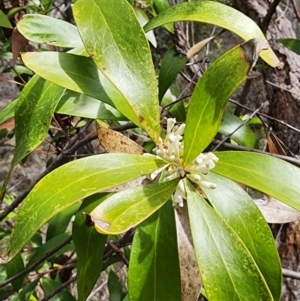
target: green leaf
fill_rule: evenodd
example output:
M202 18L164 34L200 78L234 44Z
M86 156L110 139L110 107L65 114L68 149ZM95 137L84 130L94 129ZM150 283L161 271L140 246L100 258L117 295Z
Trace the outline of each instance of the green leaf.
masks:
M170 8L170 5L168 0L153 0L153 2L155 9L158 14L164 11L169 8ZM166 23L165 28L172 33L174 33L174 25L172 24L167 24Z
M27 39L36 43L44 43L52 46L73 48L81 46L83 44L77 29L76 26L64 21L58 19L43 15L35 14L26 14L20 22L18 22L17 27L20 33Z
M72 91L68 90L61 99L56 108L55 112L62 114L82 117L92 119L124 121L128 119L118 111L109 105L102 102L92 97ZM0 119L1 117L1 111L0 113Z
M49 52L29 53L31 52L22 54L22 59L26 66L42 77L50 81L66 88L95 98L112 105L111 97L116 98L120 98L119 93L115 88L97 68L97 67L91 58L68 53Z
M49 295L50 294L56 289L60 286L60 283L49 278L43 278L42 281L42 287L44 291L45 296ZM65 289L63 289L63 290L59 292L49 300L54 301L62 301L60 300L69 301L75 301L74 297Z
M80 205L79 203L75 203L70 206L64 210L58 213L49 221L47 231L46 237L46 241L60 234L65 232L70 222L70 220L75 213L78 209Z
M18 253L16 257L10 262L9 261L6 265L6 268L7 278L10 278L15 275L24 270L24 263L22 257L20 253ZM25 275L21 276L23 277L20 277L14 281L13 280L12 285L15 291L18 292L19 290L22 286Z
M210 301L230 300L250 301L265 300L273 301L271 294L259 269L245 246L236 234L207 203L189 182L185 181L188 209L194 246L201 277L207 296Z
M77 256L77 283L78 301L86 301L98 279L102 269L102 260L104 248L107 237L108 236L97 233L93 227L87 227L83 212L90 212L107 197L107 194L95 194L85 199L76 216L74 223L73 222L72 235Z
M174 6L169 9L164 11L149 21L144 28L146 32L160 26L171 22L186 21L193 21L202 22L215 25L229 30L238 35L246 41L255 38L260 38L265 39L264 35L256 23L250 18L238 11L230 7L220 3L209 1L205 1L201 2L192 2L184 3ZM260 55L263 60L273 67L279 67L280 62L274 53L271 48L267 50L262 51Z
M56 106L63 94L65 89L50 82L48 82L38 76L34 76L27 84L22 91L15 108L15 126L16 146L13 161L13 166L18 163L38 146L44 139L48 131L53 114Z
M0 14L0 27L10 28L11 29L13 28L8 18L1 9Z
M168 201L163 207L152 215L138 227L135 233L133 241L128 274L128 283L130 299L132 301L144 300L151 301L164 301L168 300L177 301L181 300L181 290L180 273L177 244L176 229L174 211L171 201Z
M144 33L137 20L133 9L129 3L125 0L78 0L73 8L74 17L85 45L87 51L103 74L109 79L122 95L122 98L112 98L116 108L123 114L136 124L142 126L156 143L160 134L159 109L156 82L156 78L148 43Z
M188 109L184 139L184 156L185 164L191 163L210 143L218 131L225 105L229 98L234 92L245 80L251 64L244 58L244 51L241 46L237 46L226 53L219 58L211 65L198 82L193 92Z
M300 55L300 40L298 39L294 39L290 38L288 39L277 39L276 41L280 43L290 50L294 52L299 55Z
M121 301L122 299L122 286L118 277L112 270L110 270L108 278L108 284L107 282L109 293L109 301Z
M255 153L234 151L227 151L225 152L215 152L216 156L220 159L213 171L213 172L221 175L256 189L279 200L300 211L300 169L280 159L271 156Z
M253 148L256 146L257 140L255 134L247 124L244 124L242 127L237 130L234 134L229 137L237 143L246 147ZM230 112L224 111L220 126L218 130L218 132L224 135L226 135L230 134L236 130L237 128L243 124L243 121L239 118Z
M178 183L178 179L172 181L147 185L143 185L121 191L108 198L91 212L91 216L97 231L101 233L114 235L116 234L120 234L139 224L164 205L167 200L168 200L174 191Z
M59 212L81 199L98 192L103 191L150 173L163 166L165 162L153 156L143 156L127 154L103 154L77 160L66 164L56 169L41 180L32 190L23 202L23 204L17 216L14 230L11 237L7 252L9 256L8 260L14 257L38 230L43 225Z
M176 50L174 45L172 45L168 50L164 56L161 62L161 66L159 76L159 100L161 101L166 92L173 82L178 74L182 69L187 62L188 60L186 56L181 56Z
M16 99L10 103L4 108L0 111L0 124L4 123L4 122L13 117L14 117L15 109L17 102L18 99Z
M230 180L213 173L209 173L204 179L217 185L217 189L209 189L201 187L214 208L231 228L234 230L246 246L259 268L267 283L269 288L272 293L274 300L280 300L282 283L281 266L277 250L271 230L260 211L247 193L238 185Z

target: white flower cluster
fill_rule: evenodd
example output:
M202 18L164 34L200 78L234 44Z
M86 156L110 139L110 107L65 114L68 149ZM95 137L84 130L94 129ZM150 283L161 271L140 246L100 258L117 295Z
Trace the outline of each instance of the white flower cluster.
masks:
M201 175L206 174L214 167L218 159L213 153L201 154L188 166L184 168L182 163L183 147L182 141L185 127L185 124L181 124L180 126L176 125L176 118L167 118L167 127L165 139L159 138L159 146L155 149L156 155L168 162L167 169L164 173L165 180L171 180L177 178L184 178L185 176L196 184L212 189L216 188L216 184L202 180ZM183 180L181 179L177 187L173 197L173 205L183 207L183 201L186 197ZM159 170L152 174L154 178L162 170Z

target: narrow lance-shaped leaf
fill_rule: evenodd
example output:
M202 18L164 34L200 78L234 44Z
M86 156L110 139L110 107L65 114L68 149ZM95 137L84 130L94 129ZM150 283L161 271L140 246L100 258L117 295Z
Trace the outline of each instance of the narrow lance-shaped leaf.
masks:
M256 189L279 200L300 211L300 169L291 164L277 158L270 156L256 153L233 151L226 151L222 152L217 152L216 155L220 159L213 171L213 172L221 175L248 186Z
M91 212L91 216L92 220L95 224L95 229L100 233L113 235L120 234L139 224L164 205L174 191L179 181L177 180L166 182L147 185L143 185L122 191L111 196L103 202Z
M40 76L50 81L73 91L86 94L87 95L98 99L111 105L113 104L110 97L120 97L119 93L111 83L97 68L97 67L91 58L68 53L49 52L29 53L31 52L22 54L22 59L28 68L32 70Z
M15 109L16 146L13 161L13 165L15 165L19 162L39 145L44 139L48 131L55 108L64 93L65 89L43 79L36 75L27 83L18 99Z
M24 270L24 263L21 254L19 253L12 261L6 264L6 268L7 278L10 278L14 276ZM24 274L22 277L20 277L11 283L15 291L18 292L19 290L22 286L25 276Z
M288 39L277 39L277 42L279 42L287 48L292 51L299 55L300 55L300 40L298 39L294 39L290 38Z
M244 243L254 259L266 281L275 300L280 300L282 281L280 260L271 230L258 208L249 195L237 184L230 180L211 172L204 178L217 185L217 189L209 189L201 187L214 208L231 228L232 228Z
M9 29L13 28L7 16L6 16L2 10L0 12L0 27L11 28Z
M174 45L168 49L161 62L161 67L159 75L159 100L163 100L162 99L166 92L173 82L178 74L182 69L186 63L187 63L188 59L186 56L182 56L178 53L177 53Z
M185 21L195 21L207 23L222 27L231 31L238 35L246 41L255 38L265 39L264 35L256 23L250 18L233 8L217 2L209 1L204 1L200 2L193 2L183 3L172 7L164 11L149 21L144 28L146 32L155 28L156 27L172 22ZM260 55L263 60L273 67L280 67L281 65L279 60L274 53L271 48L265 49L267 50L262 51Z
M22 19L17 25L19 32L27 39L36 43L43 43L59 47L66 47L73 48L81 46L83 44L76 26L64 21L58 19L43 15L35 14L26 14Z
M165 162L156 158L155 156L145 156L125 154L103 154L77 160L64 165L44 177L33 189L24 201L16 220L14 230L10 239L10 243L5 254L2 256L8 255L7 260L13 258L38 230L45 223L59 212L81 199L98 192L103 191L135 179L144 174L148 174L163 166Z
M72 235L77 256L77 283L78 301L86 301L98 279L102 269L102 260L104 248L106 242L107 236L97 233L93 227L88 227L83 213L89 212L95 208L100 203L107 198L108 194L102 194L93 195L85 199L80 207L73 224Z
M156 78L148 43L144 33L137 20L133 9L127 0L78 0L73 8L74 17L87 51L103 74L107 77L120 92L123 97L115 98L111 98L119 111L135 123L142 126L156 143L160 134L159 111L157 92Z
M265 300L266 301L273 301L273 298L260 271L246 247L235 233L207 203L190 183L186 179L185 183L189 216L191 227L194 246L201 277L207 296L210 301L230 300L249 301Z
M246 79L252 63L247 60L245 50L239 45L223 55L213 63L200 79L193 92L188 109L184 141L184 157L186 165L193 161L209 144L217 133L224 110L225 105L229 98L234 92Z
M128 281L130 300L135 301L143 300L152 301L168 300L177 301L181 300L180 279L180 274L175 224L174 211L170 199L161 209L156 212L139 226L136 230L132 246L128 275Z

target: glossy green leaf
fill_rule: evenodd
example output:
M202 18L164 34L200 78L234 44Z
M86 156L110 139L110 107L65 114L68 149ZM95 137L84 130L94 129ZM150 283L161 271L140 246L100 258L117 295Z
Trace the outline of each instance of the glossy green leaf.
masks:
M188 181L185 181L188 209L195 252L203 285L210 301L230 300L249 301L254 301L261 300L268 301L273 301L272 296L259 269L255 263L251 255L243 243L229 225L213 210Z
M137 228L133 241L128 274L128 283L130 299L132 301L146 300L149 301L164 301L168 300L177 301L181 301L181 290L180 273L177 244L176 229L174 211L170 200L164 206L145 221Z
M74 223L73 222L72 235L77 256L77 283L78 301L86 301L98 279L102 269L102 257L107 236L97 233L93 227L88 227L85 220L84 213L92 210L107 197L107 194L95 194L85 199L76 216Z
M280 300L282 283L281 268L280 260L278 254L271 230L260 211L247 193L238 185L232 181L213 173L209 173L204 179L217 184L217 189L209 189L201 187L214 208L226 222L236 233L246 246L259 268L268 285L269 288L272 293L274 300Z
M133 9L129 3L125 0L78 0L75 4L73 8L74 17L85 45L86 49L104 75L109 79L122 95L122 98L111 98L118 110L136 124L141 125L156 143L160 134L159 107L157 94L156 79L150 51L148 43L144 33L137 20Z
M37 14L26 14L22 19L17 25L19 32L27 39L36 43L44 43L52 46L73 48L81 46L83 44L77 29L76 26L64 21L58 19L43 15Z
M68 90L61 99L56 108L55 112L62 114L92 119L108 120L112 120L123 121L128 119L118 111L109 105L104 103L99 100L89 96L72 91ZM1 119L1 112L0 117Z
M41 180L33 189L23 202L23 204L17 216L14 228L7 251L9 256L8 260L14 257L38 230L44 224L59 212L81 199L98 192L103 191L150 173L163 166L165 162L153 156L143 156L127 154L103 154L77 160L66 164L56 169Z
M0 27L10 28L11 29L13 28L9 20L2 10L0 12Z
M229 98L234 92L246 79L250 67L250 63L244 59L244 51L241 46L237 46L226 53L216 60L203 75L197 84L193 92L188 109L184 139L184 156L185 164L192 162L210 143L218 131L225 105Z
M42 287L44 291L45 297L50 294L61 285L60 283L56 281L49 278L43 278L42 281ZM62 301L60 300L67 301L75 301L74 297L65 289L63 289L50 299L52 301Z
M180 72L188 60L186 56L181 56L176 50L174 45L172 45L168 50L164 56L161 62L161 66L159 76L159 100L161 101L164 96L166 92L174 81L179 72Z
M120 97L118 92L115 88L97 68L97 67L91 58L90 58L68 53L47 52L31 53L30 52L22 54L22 58L26 66L42 77L50 81L66 88L70 90L85 94L109 104L113 104L110 97Z
M70 222L70 220L74 214L75 214L78 209L80 205L79 201L78 203L75 203L68 207L64 210L58 213L49 221L46 236L46 241L60 234L65 232Z
M22 91L18 99L15 109L15 128L16 146L13 161L13 165L15 165L36 148L44 139L48 131L53 114L56 106L64 93L65 89L53 83L46 81L38 76L34 76L27 84Z
M9 261L6 265L6 270L7 278L12 278L10 277L14 276L24 270L24 263L22 257L20 253L18 253L16 257L10 262ZM13 280L12 285L15 291L18 292L19 290L22 286L25 275L22 275L24 276L20 277L14 281Z
M250 18L233 8L220 3L211 1L204 1L200 2L192 2L184 3L174 6L167 10L161 13L150 21L144 28L146 32L157 27L171 22L184 21L193 21L202 22L215 25L229 30L238 35L246 41L247 41L253 38L260 38L265 39L264 35L256 23ZM262 51L260 55L263 60L273 67L277 67L281 64L271 48L267 50Z
M117 275L111 270L110 270L108 278L108 282L107 284L109 292L109 301L122 301L122 285Z
M300 41L299 39L295 39L289 38L291 39L277 39L277 43L278 42L285 46L285 47L299 55L300 55Z
M16 103L17 105L17 99L10 103L4 108L0 111L0 124L4 123L4 122L13 117L14 117Z
M170 5L168 0L153 0L154 7L156 11L158 14L170 8ZM172 24L167 24L166 23L165 28L172 33L174 33L174 25Z
M279 200L300 211L300 169L291 164L277 158L270 156L256 153L233 151L228 151L224 152L218 152L214 154L220 159L213 171L213 172L221 175L256 189Z
M168 182L144 185L124 190L113 195L107 199L91 212L92 219L95 224L95 227L98 232L106 234L120 234L139 224L164 205L174 191L178 183L178 179Z
M242 145L246 147L252 148L256 147L257 139L254 133L250 127L246 124L245 123L242 127L237 130L234 134L230 136L230 138L240 145ZM224 135L227 135L233 133L237 128L243 124L243 121L239 118L230 112L224 111L220 126L218 130L218 132Z

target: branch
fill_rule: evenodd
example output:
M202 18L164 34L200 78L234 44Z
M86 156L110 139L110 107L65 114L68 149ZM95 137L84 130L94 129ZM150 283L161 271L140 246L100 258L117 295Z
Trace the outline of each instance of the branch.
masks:
M281 0L274 0L270 5L269 9L261 24L261 28L263 32L266 32L268 28L270 22L273 15L276 11L276 9L280 1Z
M296 165L300 166L300 160L296 158L294 158L287 156L276 154L271 153L256 149L254 149L238 145L236 145L224 142L223 145L226 149L244 151L246 151L259 153L272 156L284 160L293 164ZM216 145L220 143L220 140L214 139L212 143Z
M41 300L42 301L47 301L51 299L51 298L57 294L66 287L70 284L74 282L75 280L76 282L77 276L75 276L71 278L62 284L53 291L51 293Z
M300 272L297 272L283 268L282 267L282 272L283 276L288 277L295 279L299 279L300 281Z

